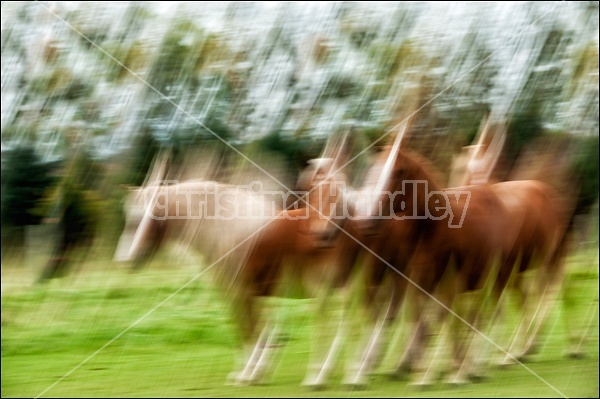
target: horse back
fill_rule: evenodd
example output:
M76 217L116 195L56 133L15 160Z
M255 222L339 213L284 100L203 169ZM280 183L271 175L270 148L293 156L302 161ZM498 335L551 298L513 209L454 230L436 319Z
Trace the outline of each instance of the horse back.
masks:
M533 180L523 180L505 182L494 184L493 188L505 205L514 223L521 225L518 234L520 243L526 250L528 246L533 250L540 251L550 250L558 245L564 233L568 223L568 208L560 196L548 185L542 182Z
M472 185L445 190L449 198L453 198L453 191L469 193L468 197L464 195L455 200L450 199L454 220L464 213L464 220L460 227L446 223L442 224L443 230L455 244L458 250L469 252L476 252L481 251L485 253L506 247L505 238L509 225L507 220L508 212L504 204L494 190L489 185Z

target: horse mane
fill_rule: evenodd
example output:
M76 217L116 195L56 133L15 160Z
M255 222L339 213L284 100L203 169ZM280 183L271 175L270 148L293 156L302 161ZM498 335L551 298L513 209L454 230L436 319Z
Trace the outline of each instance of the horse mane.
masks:
M411 177L416 180L427 180L432 186L429 190L438 190L444 188L443 182L444 182L442 175L430 160L412 150L402 150L399 155L409 162L408 163L413 171L418 175Z

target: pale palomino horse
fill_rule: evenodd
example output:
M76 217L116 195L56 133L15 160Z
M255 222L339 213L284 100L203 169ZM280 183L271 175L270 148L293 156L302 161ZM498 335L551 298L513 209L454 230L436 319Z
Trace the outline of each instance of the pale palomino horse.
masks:
M243 346L240 368L231 374L231 381L241 385L261 382L271 368L280 327L271 318L260 328L261 315L257 300L260 296L281 295L281 284L285 276L291 276L303 282L322 295L320 310L325 309L327 300L333 288L346 286L352 270L357 250L355 243L341 236L329 237L322 232L331 221L331 204L339 200L335 185L330 184L336 180L327 174L339 166L341 158L339 150L334 158L322 158L312 161L300 178L300 183L316 189L306 197L307 206L292 210L282 210L258 194L232 186L209 181L192 180L170 185L152 184L131 193L126 203L127 223L116 250L115 259L121 261L132 261L135 268L139 268L166 242L175 241L202 255L218 276L219 285L225 290L241 335ZM340 344L339 330L324 356L314 355L305 382L309 386L321 386L332 369ZM166 176L167 158L163 157L156 164L148 181L160 180ZM324 339L318 328L316 341Z

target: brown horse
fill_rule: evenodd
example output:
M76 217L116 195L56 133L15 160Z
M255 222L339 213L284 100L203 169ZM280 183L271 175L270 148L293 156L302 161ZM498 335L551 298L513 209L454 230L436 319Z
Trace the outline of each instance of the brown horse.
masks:
M325 158L314 160L301 175L300 182L314 190L306 197L307 206L292 210L279 209L259 194L232 186L207 181L195 180L169 185L148 186L131 194L126 206L127 224L116 252L115 259L134 261L134 268L140 268L166 241L177 241L204 255L211 266L223 262L218 268L221 286L226 290L240 332L245 353L240 369L231 375L233 382L240 384L258 383L269 369L280 326L270 320L260 329L261 312L257 302L259 297L285 294L285 287L280 287L287 277L298 279L321 292L320 310L325 310L328 297L334 288L345 286L351 273L357 250L357 244L343 236L332 237L324 233L324 227L331 222L330 207L341 198L332 184L336 179L327 174L337 165L340 158L331 159ZM324 358L315 360L305 382L309 385L319 386L323 384L339 348L339 340L336 336ZM153 177L165 176L166 162L163 158L152 173Z
M471 187L453 190L440 190L439 179L429 164L416 155L399 151L402 135L399 135L393 145L380 153L369 173L363 188L351 195L350 202L356 206L355 213L341 227L331 223L322 231L332 237L341 229L367 251L366 262L361 271L365 276L365 303L372 325L369 329L372 333L359 347L344 383L355 385L364 385L369 374L381 358L385 330L392 324L408 287L414 284L426 293L433 294L436 289L440 290L446 306L450 306L455 292L480 289L492 271L492 263L495 258L506 254L505 209L494 193L484 187ZM422 353L428 326L426 320L416 317L418 321L417 338L402 367L411 366L417 354ZM450 259L454 259L457 277L452 283L457 288L441 286ZM417 295L414 302L416 315L420 315L424 307L424 297ZM479 309L470 311L470 319L475 321ZM388 298L389 302L381 304L379 300ZM386 278L391 286L387 286Z
M356 216L358 229L366 234L379 235L378 243L371 248L378 256L372 267L366 267L369 272L367 304L372 303L385 275L391 273L394 290L382 326L391 324L401 299L407 291L414 295L410 304L415 320L416 331L397 372L412 367L423 353L429 330L427 317L421 317L425 308L426 295L432 297L437 292L439 303L445 306L440 316L445 316L457 293L474 291L484 295L482 288L490 280L494 281L497 263L507 256L510 245L506 237L512 237L507 219L507 211L495 192L484 186L469 186L443 190L439 178L429 163L415 154L400 150L401 134L393 144L381 152L363 191L372 193L364 197L372 200L359 204ZM383 328L376 328L364 351L355 375L347 381L353 384L364 384L365 377L376 363L381 351L377 349ZM466 317L472 324L478 324L481 317L480 307L474 305ZM452 381L462 382L472 370L467 365L458 370ZM463 364L466 344L456 342L455 347L455 358ZM431 373L426 373L421 383L428 383ZM497 287L497 298L502 287ZM396 268L393 274L389 266ZM485 302L483 296L478 304Z
M257 237L244 268L246 280L238 287L251 291L240 296L243 300L238 317L249 319L243 330L246 341L256 332L253 297L274 295L285 274L293 280L301 281L308 290L310 295L319 297L318 308L319 319L317 324L311 363L303 384L314 388L323 387L333 367L340 348L345 322L342 315L334 339L327 341L328 322L332 321L327 315L328 305L333 289L347 287L360 247L345 235L330 234L329 224L337 222L331 212L342 197L335 182L340 179L328 175L336 165L335 159L321 158L312 161L300 176L299 185L300 189L311 188L306 197L306 206L296 210L285 210ZM272 352L269 341L273 334L273 325L267 324L261 333L254 350L243 369L235 378L238 383L258 383L268 370ZM344 300L348 300L348 293L344 292Z
M510 285L519 295L522 307L534 305L531 309L525 310L521 322L504 359L504 363L512 363L515 359L522 359L537 350L537 339L552 303L560 288L564 272L563 262L566 253L571 214L567 199L559 194L547 184L534 180L518 180L490 184L490 177L501 154L506 137L504 124L500 123L493 137L486 140L490 129L489 117L483 125L474 151L460 180L467 184L488 185L500 198L508 212L513 231L517 233L510 252L499 272L497 285L503 288L514 273L514 283ZM533 290L539 295L539 302L531 304L532 290L524 287L524 272L537 269Z

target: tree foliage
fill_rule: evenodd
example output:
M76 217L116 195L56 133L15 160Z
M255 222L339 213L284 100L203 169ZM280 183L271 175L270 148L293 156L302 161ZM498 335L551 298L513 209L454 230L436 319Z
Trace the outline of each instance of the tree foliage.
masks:
M51 173L51 167L47 164L42 164L32 147L19 147L9 152L2 168L2 227L19 227L38 224L44 215L40 210L40 202L55 180Z

